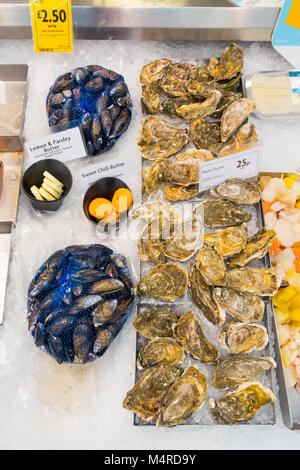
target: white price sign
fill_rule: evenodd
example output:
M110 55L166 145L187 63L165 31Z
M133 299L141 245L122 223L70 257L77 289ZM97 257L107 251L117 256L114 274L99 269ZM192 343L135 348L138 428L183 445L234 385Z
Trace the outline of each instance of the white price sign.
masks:
M262 152L262 145L259 144L248 150L223 157L218 158L201 163L200 167L199 192L205 191L221 183L230 178L240 178L245 179L257 176L259 168Z
M31 141L25 142L25 148L29 157L32 161L36 161L47 158L53 158L65 162L87 156L85 145L79 127L75 127L61 132L56 133Z

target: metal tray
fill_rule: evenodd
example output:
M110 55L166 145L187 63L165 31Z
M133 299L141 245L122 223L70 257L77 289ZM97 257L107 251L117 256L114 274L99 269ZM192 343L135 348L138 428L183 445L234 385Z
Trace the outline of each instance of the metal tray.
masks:
M147 307L152 307L155 305L169 305L181 314L190 309L199 315L204 332L208 338L217 348L221 354L222 361L228 354L217 345L217 336L222 327L217 327L208 322L200 310L193 302L188 291L184 299L181 299L175 303L164 303L142 296L137 307L137 313ZM278 350L276 326L275 324L273 306L270 299L265 297L265 305L266 305L264 318L262 323L267 329L270 341L265 349L251 354L259 356L268 356L275 357L276 346ZM251 213L252 217L248 224L249 237L264 227L264 223L262 207L261 201L259 204L243 206L247 211ZM217 390L209 383L215 366L207 365L195 360L189 356L186 356L184 366L192 364L196 365L207 377L209 385L207 397L219 398L226 393ZM218 423L213 419L210 413L207 399L201 410L193 414L183 425L214 425ZM262 408L249 424L275 424L276 420L274 404ZM257 377L266 386L274 390L276 389L276 373L274 368ZM248 266L269 267L270 263L269 256L265 257L250 264ZM136 355L146 339L137 332L136 347ZM135 414L134 421L134 425L153 425L153 423L148 423ZM141 277L149 269L150 263L141 263ZM278 367L278 377L282 379L283 374L281 358L279 356ZM209 192L205 192L199 196L198 201L210 198ZM194 260L195 257L186 262L178 264L188 270L188 263ZM136 382L144 372L136 368ZM203 228L206 231L213 231L214 229ZM229 321L229 315L226 320Z
M300 110L298 113L282 114L265 114L261 113L256 110L252 113L252 114L257 117L264 119L274 118L278 119L279 118L292 118L299 117L300 115ZM253 97L252 88L252 78L254 74L242 78L243 95L247 97L254 101ZM259 71L255 73L258 73L267 75L288 74L290 70L276 70L272 71Z
M0 107L3 114L6 112L6 108L11 107L12 114L15 106L19 113L19 117L15 126L12 125L10 129L5 130L1 128L1 114L0 117L0 151L18 152L23 150L22 138L24 121L27 92L27 85L28 65L24 64L9 64L5 65L0 65Z
M284 366L282 361L281 350L279 345L277 325L274 314L273 321L274 326L273 329L276 333L275 351L277 364L279 365L276 370L277 375L277 379L279 387L279 395L282 414L284 424L290 429L295 430L300 430L300 394L296 392L293 388L288 388L286 384L284 373ZM283 177L287 176L291 173L261 172L260 176ZM267 255L268 261L271 265L270 257L271 256ZM283 283L283 287L285 286Z

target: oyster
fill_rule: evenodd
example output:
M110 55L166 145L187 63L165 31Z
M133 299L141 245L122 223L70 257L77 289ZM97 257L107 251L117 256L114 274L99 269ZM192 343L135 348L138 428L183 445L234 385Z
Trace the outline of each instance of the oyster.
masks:
M216 80L228 80L234 77L242 70L244 61L244 53L242 48L237 45L233 43L228 47L224 51L220 59L212 58L209 61L207 68L208 73Z
M219 354L215 347L210 343L205 336L198 318L194 315L192 311L188 311L180 318L177 324L173 326L174 331L174 335L177 340L179 340L187 352L191 354L195 359L208 364L217 364L219 360Z
M272 241L276 234L273 230L268 230L264 229L259 232L248 240L247 244L241 252L232 256L227 262L228 267L231 268L241 267L256 259L260 259L267 253Z
M199 162L194 159L182 161L176 161L168 165L164 172L163 178L165 182L187 186L193 185L199 182Z
M154 82L150 84L143 87L141 101L142 107L144 111L148 114L153 114L158 113L161 90L160 86L158 82Z
M273 296L277 292L280 283L280 279L278 278L274 269L254 268L237 268L232 270L227 273L227 287L243 292L247 292L262 296Z
M276 367L276 362L270 357L258 357L252 356L238 355L236 356L227 357L222 363L218 365L214 372L212 379L212 383L214 387L220 390L224 390L235 387L246 381L250 380L268 370Z
M189 135L189 130L185 128L180 128L157 116L149 116L143 121L141 136L138 140L137 143L143 156L145 159L154 160L162 158L167 158L181 150L185 146L186 146L189 140L188 133Z
M166 263L155 267L142 278L136 288L136 294L149 296L160 300L175 301L177 297L181 298L184 297L187 288L188 278L186 271L174 263Z
M205 282L201 274L194 264L190 263L189 285L189 289L193 300L195 304L199 307L207 319L213 324L219 326L223 324L225 320L225 313L222 307L216 303L212 296L211 291L209 287Z
M168 67L172 62L170 59L166 59L165 58L157 60L156 60L147 64L143 66L140 76L140 83L143 85L148 85L161 79L164 75Z
M224 286L226 282L226 266L223 260L217 253L213 248L208 245L204 245L204 247L199 252L196 258L196 266L202 275L206 283L210 285L220 286Z
M206 200L200 203L204 208L204 222L206 226L210 227L225 226L223 227L234 226L239 225L245 222L247 222L251 219L251 215L245 211L241 210L234 204L229 201L219 200Z
M159 109L160 113L168 115L170 117L178 117L177 113L177 109L182 106L197 102L200 102L196 98L188 96L182 96L184 97L170 98L161 102Z
M225 80L217 81L214 82L214 88L219 91L224 92L228 91L235 92L240 88L242 73L238 73L236 76L229 80Z
M221 140L221 132L219 123L211 122L203 118L199 118L191 121L191 137L193 142L197 148L201 149L205 149L217 154L220 152L225 145Z
M218 400L210 399L209 402L210 409L214 418L219 422L225 424L235 424L241 421L246 421L251 420L262 406L275 402L275 397L272 391L264 386L259 382L254 380L247 381L249 382L244 383L236 390L227 394Z
M164 159L159 159L161 160L156 160L154 164L150 166L143 171L143 190L146 195L150 195L150 194L158 189L163 181L164 172L168 165L168 161Z
M159 411L157 426L173 426L184 423L192 414L200 409L204 403L206 398L208 386L206 376L194 366L190 366L173 384L163 399Z
M221 98L218 103L216 110L210 116L217 119L221 117L223 113L228 106L235 101L236 101L242 97L242 93L237 93L230 91L224 91L222 94Z
M176 63L170 65L168 69L161 82L161 86L165 93L168 95L179 97L189 95L186 85L186 81L187 81L192 70L196 69L192 64L186 63Z
M198 185L184 186L173 186L167 185L165 188L164 193L164 197L169 200L172 201L185 200L189 200L197 196L199 192Z
M216 111L219 102L221 98L221 92L217 91L213 91L209 97L204 101L200 103L193 103L182 106L177 109L177 115L183 118L184 120L189 121L193 119L201 118L207 116L209 116Z
M167 262L165 256L163 252L164 248L163 242L159 239L154 238L150 238L147 236L148 226L146 226L144 230L140 236L138 242L138 255L141 261L149 261L155 264L159 264ZM146 235L144 238L144 234Z
M199 99L203 99L204 98L208 99L209 98L217 91L215 87L215 82L213 81L208 82L195 80L193 79L189 79L186 85L188 90L190 94Z
M247 323L257 322L261 321L263 318L265 307L264 301L259 297L252 294L247 293L239 292L233 289L227 288L218 288L218 287L213 290L213 297L216 302L227 312L233 317L238 320L242 322L249 322Z
M142 347L139 352L137 360L137 366L139 369L144 368L148 368L156 365L163 364L177 365L182 363L184 359L184 350L178 343L175 339L168 337L157 337L146 343Z
M123 403L123 407L132 411L147 421L151 421L155 419L161 402L164 396L174 381L182 374L183 370L180 366L160 365L147 370L131 390L127 394Z
M207 83L213 81L213 77L210 74L207 68L207 66L199 66L190 73L189 80L202 82Z
M229 179L215 187L210 190L211 195L216 197L240 204L251 204L258 203L261 198L261 192L257 182L253 182L242 179L236 178L232 178L234 179Z
M219 157L225 156L231 154L240 152L246 150L250 148L257 142L258 138L256 132L255 125L251 123L246 123L239 129L234 139L231 143L227 144L219 151L218 156Z
M254 110L255 109L255 105L253 101L247 98L240 98L239 100L235 101L227 107L222 116L220 129L221 131L221 138L222 142L227 142L227 141L243 123Z
M181 222L181 216L178 210L172 206L169 202L157 200L146 203L134 208L130 211L129 216L134 219L136 218L140 218L149 222L152 220L159 220L163 226L163 220L168 221L170 226L175 226Z
M155 307L151 309L141 312L135 319L133 323L134 327L139 333L148 338L151 339L158 337L169 337L173 336L173 326L180 318L178 314L169 308L165 307Z
M177 161L179 162L194 159L200 162L203 162L214 159L214 155L209 151L204 149L200 149L198 150L191 150L184 152L181 153L177 155L176 160Z
M195 254L202 240L202 226L199 220L189 220L178 226L177 231L175 231L174 237L164 242L164 246L163 253L168 257L175 260L182 261L186 261Z
M215 232L209 233L204 233L204 242L213 247L220 256L224 258L228 257L240 252L245 246L247 242L247 238L248 234L247 224L243 224L235 226L229 228L216 230Z
M218 341L221 346L233 354L242 354L250 352L254 350L260 350L264 349L268 342L268 335L265 327L259 324L254 323L250 323L228 322L223 330L218 336Z

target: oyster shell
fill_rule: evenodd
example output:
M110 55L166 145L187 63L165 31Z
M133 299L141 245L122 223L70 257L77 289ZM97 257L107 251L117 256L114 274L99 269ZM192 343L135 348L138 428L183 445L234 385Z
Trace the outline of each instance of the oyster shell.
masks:
M213 81L213 77L210 74L208 70L207 66L199 66L191 72L189 76L189 80L202 82L207 83Z
M207 98L211 97L211 95L217 91L215 86L215 82L213 81L205 82L207 81L200 81L192 79L189 79L186 84L188 90L190 94L199 99Z
M174 235L174 237L169 240L165 241L163 251L166 256L172 259L180 261L186 261L193 256L199 247L202 240L203 233L202 226L200 220L196 220L192 219L178 226L177 230Z
M278 278L274 269L254 268L237 268L232 270L227 273L227 287L243 292L247 292L262 296L273 296L278 290L280 282L280 279Z
M222 332L218 336L218 341L221 346L233 354L244 354L256 350L260 350L264 349L268 342L268 335L265 327L259 324L254 323L250 323L229 322L225 326Z
M230 91L224 91L222 94L221 98L218 103L216 110L210 116L217 119L221 117L223 113L228 106L235 101L236 101L242 97L242 93L237 93Z
M138 255L141 261L149 261L155 264L159 264L167 262L165 256L163 252L164 248L163 242L159 239L155 238L149 238L147 235L148 229L148 225L142 233L139 238L138 243Z
M212 377L212 383L214 387L220 390L224 390L235 387L246 381L250 380L268 370L276 367L276 362L270 357L258 357L252 356L239 355L228 357L220 364L216 368Z
M147 421L151 421L155 419L162 399L174 381L182 374L183 370L180 366L160 365L147 370L131 390L127 394L125 399L123 402L123 407L132 411L133 411L142 418Z
M228 257L240 252L245 246L247 242L248 232L247 224L243 224L231 227L224 229L220 229L213 232L204 234L204 242L213 247L220 256L224 258Z
M179 211L168 202L164 201L156 200L141 205L135 208L131 209L129 216L134 219L136 218L140 218L149 222L153 220L159 220L163 227L163 220L169 221L169 226L175 226L181 223L182 219Z
M182 185L183 186L188 186L193 185L199 182L199 178L200 174L199 169L199 163L195 158L190 160L182 161L176 161L168 165L165 170L163 175L164 181L169 183Z
M168 95L179 97L180 96L187 96L189 93L186 86L186 81L187 81L192 70L196 69L192 64L186 63L176 63L170 65L161 82L161 86L165 93Z
M213 91L209 97L204 101L200 103L193 103L181 106L177 110L177 115L183 118L184 120L189 121L193 119L201 118L207 116L209 116L216 111L219 102L221 98L221 92L217 91Z
M211 291L209 287L205 282L201 274L194 264L190 263L189 285L189 289L193 300L195 304L199 307L207 319L213 324L219 326L223 324L225 320L225 313L222 307L215 302L212 295Z
M170 59L166 59L164 58L162 59L156 60L145 65L143 67L141 71L140 78L140 83L143 85L148 85L161 79L165 73L168 67L172 62Z
M204 222L206 226L211 227L224 226L224 227L240 225L241 224L247 222L251 219L251 215L245 211L240 209L234 204L229 201L219 200L205 200L198 205L202 204L204 208Z
M177 109L182 106L197 102L200 102L196 98L188 96L182 96L184 97L170 98L161 102L159 109L160 113L168 115L170 117L178 117L177 113Z
M199 190L198 185L184 186L173 186L167 185L165 188L164 193L164 197L169 200L172 201L185 200L189 200L197 196L199 192Z
M143 87L141 101L142 107L144 111L148 114L153 114L158 113L161 90L159 83L160 82L152 82L152 83Z
M219 123L211 122L203 118L199 118L191 121L191 137L193 142L197 148L201 149L205 149L217 154L220 152L225 145L221 140L221 132Z
M184 297L187 288L188 278L186 271L174 263L166 263L155 267L144 276L138 284L136 288L136 294L149 296L160 300L175 301L177 297L181 298Z
M232 256L227 262L228 267L231 268L241 267L256 259L262 258L267 252L276 234L273 230L268 230L264 229L259 232L248 240L247 244L241 252Z
M261 192L257 182L253 182L242 179L236 178L232 178L234 179L229 179L215 187L210 190L211 195L216 197L240 204L251 204L258 203L261 198Z
M259 297L252 294L247 293L239 292L233 289L227 288L218 288L218 287L213 290L213 297L216 302L227 312L233 317L238 320L242 322L246 322L250 323L257 322L261 321L263 318L265 307L264 301Z
M188 160L194 159L200 162L203 162L214 159L214 155L209 151L204 149L200 149L198 150L191 150L184 152L181 153L176 156L176 161L180 162Z
M225 424L235 424L239 422L251 420L262 406L275 402L275 397L272 391L264 386L259 382L254 380L247 381L249 382L244 383L236 390L227 394L218 400L210 399L209 402L210 409L213 416L218 422Z
M227 144L222 148L218 154L218 157L226 156L227 155L240 152L246 150L250 148L257 142L258 138L256 132L255 125L251 123L246 123L239 129L234 139L231 143Z
M159 411L158 419L156 423L158 427L163 426L173 426L184 423L192 414L200 409L204 403L206 398L208 386L206 376L194 366L190 366L173 384L163 399Z
M155 163L144 170L142 175L143 177L143 190L146 195L150 195L150 194L158 189L163 181L164 172L168 165L168 161L164 159L160 159L155 161Z
M240 98L239 100L235 101L227 107L222 116L221 121L221 128L220 126L221 134L221 138L222 142L227 142L227 141L243 123L254 110L255 109L255 105L253 101L247 98Z
M202 275L206 283L210 285L220 286L224 286L226 282L226 266L223 260L217 253L213 248L208 245L204 245L204 246L199 252L196 258L196 266Z
M215 89L223 92L226 91L236 92L240 87L242 73L239 72L236 76L229 80L225 80L217 81L214 82L214 87Z
M139 352L137 359L137 367L140 369L147 368L151 367L155 365L164 364L177 365L182 363L184 359L184 350L178 343L175 339L168 337L157 337L146 343L142 347Z
M208 73L216 80L228 80L234 77L242 70L244 61L244 54L243 49L236 44L232 43L229 47L226 48L222 55L220 59L212 58L209 61L207 68Z
M142 154L145 159L154 160L163 158L167 158L181 150L185 146L186 146L189 140L188 133L189 135L189 130L185 128L180 128L174 125L160 117L150 115L144 121L142 127L141 137L136 141Z
M134 326L137 331L144 336L150 339L157 337L169 337L173 336L173 325L179 320L180 316L175 312L171 309L166 307L155 307L151 309L143 311L136 317L133 323Z
M213 345L209 342L205 336L198 318L194 315L192 311L188 311L180 318L178 322L173 328L175 338L180 341L186 351L192 355L195 359L208 364L217 364L219 360L219 353Z

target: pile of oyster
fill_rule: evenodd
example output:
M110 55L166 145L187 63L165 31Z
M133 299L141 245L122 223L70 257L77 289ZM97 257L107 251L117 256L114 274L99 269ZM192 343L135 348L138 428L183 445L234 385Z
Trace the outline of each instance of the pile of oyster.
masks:
M220 59L211 58L206 65L197 67L188 63L174 63L168 59L162 59L146 64L142 69L140 77L142 88L142 108L149 116L144 120L138 145L144 159L155 162L143 172L143 187L145 194L149 195L163 184L167 183L163 195L171 201L191 199L198 194L197 185L199 181L199 163L241 151L251 147L257 140L255 125L245 122L255 108L254 103L240 93L241 80L244 57L243 49L232 43L224 52ZM190 143L190 137L196 148L177 155L175 162L170 163L168 159L182 150ZM190 127L182 127L180 122L175 124L156 114L160 113L172 118L183 119Z
M133 307L134 296L132 291L133 285L125 257L115 253L104 245L96 244L71 246L56 252L41 266L31 283L28 290L28 316L29 330L34 338L36 346L46 352L60 364L64 362L82 364L92 361L104 354L107 349L124 325Z
M141 336L145 338L138 353L137 366L145 372L126 396L123 406L147 421L156 421L157 426L172 426L183 423L205 403L208 387L207 378L194 364L184 369L185 357L189 356L200 363L216 366L212 378L212 385L218 390L235 389L219 399L210 398L209 405L213 417L220 423L234 424L252 419L260 407L276 401L272 391L254 378L277 365L273 359L249 354L264 350L269 341L267 331L262 323L265 309L263 297L275 295L279 287L279 281L273 269L257 267L257 261L266 254L275 235L273 231L264 229L249 237L247 224L252 218L251 213L238 204L256 205L260 200L261 194L257 181L230 179L210 190L210 198L202 201L194 207L191 220L187 221L193 234L192 245L184 246L187 241L182 235L176 237L178 224L182 221L176 207L161 201L149 202L133 210L130 216L143 218L148 222L139 239L139 255L142 260L156 265L141 278L136 288L136 294L167 302L174 302L185 297L187 290L193 306L181 316L174 305L156 305L151 308L142 308L134 321L134 326ZM206 338L201 319L202 314L216 329L216 338L220 351ZM180 263L190 260L189 274ZM199 219L203 237L197 240ZM156 234L156 239L145 237L152 232ZM227 314L231 320L225 324ZM203 235L203 223L207 228ZM169 262L167 258L171 258L177 262ZM203 215L200 219L196 215Z

